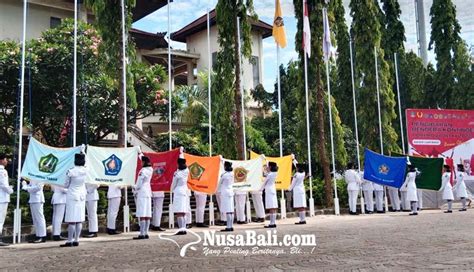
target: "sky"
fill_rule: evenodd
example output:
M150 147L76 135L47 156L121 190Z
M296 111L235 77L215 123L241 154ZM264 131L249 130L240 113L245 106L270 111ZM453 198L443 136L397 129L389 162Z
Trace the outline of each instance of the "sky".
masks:
M171 32L177 31L197 18L205 14L208 7L214 8L218 0L175 0L170 4ZM293 0L281 0L281 3L287 37L288 46L280 51L280 60L282 64L286 64L293 59L297 59L297 54L295 50L296 20L294 16ZM407 41L405 45L407 51L411 51L418 52L418 48L416 34L416 21L414 0L399 0L402 12L401 17L405 27ZM472 16L474 9L472 5L474 0L452 0L457 7L457 18L461 25L462 29L461 36L470 45L474 46L474 16ZM264 51L264 66L263 85L267 91L273 91L277 71L276 48L273 38L269 37L263 41ZM154 33L159 32L167 32L168 28L168 24L167 7L166 6L142 19L134 24L133 26L138 29ZM259 0L254 2L254 6L260 20L272 24L274 13L275 0ZM432 4L432 0L424 0L427 38L429 42L431 28L429 22L429 11ZM350 0L343 0L346 11L346 19L349 26L351 20L348 7ZM182 49L186 49L186 45L178 42L171 42L172 48ZM434 62L434 56L433 52L429 52L429 60Z

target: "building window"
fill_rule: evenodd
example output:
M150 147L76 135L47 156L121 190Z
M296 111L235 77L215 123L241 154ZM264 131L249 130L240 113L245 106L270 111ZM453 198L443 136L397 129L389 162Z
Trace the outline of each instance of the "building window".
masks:
M217 52L213 52L212 55L212 69L214 69L214 68L217 64Z
M254 88L261 83L260 80L260 76L259 61L259 57L255 56L252 56L250 60L251 64L252 64L253 82L253 86Z
M60 18L54 17L50 17L50 28L54 28L58 27L61 23L62 19Z

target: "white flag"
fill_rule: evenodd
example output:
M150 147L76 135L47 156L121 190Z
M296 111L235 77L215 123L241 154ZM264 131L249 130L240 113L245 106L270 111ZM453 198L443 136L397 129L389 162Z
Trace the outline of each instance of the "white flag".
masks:
M329 19L328 21L327 9L325 8L324 7L322 11L323 13L323 26L324 30L323 41L323 53L325 61L329 60L329 57L330 59L332 53L331 52L332 48L330 32Z
M307 2L308 1L304 0L303 7L303 48L309 59L310 56L311 58L311 34L309 20L309 16L308 11Z

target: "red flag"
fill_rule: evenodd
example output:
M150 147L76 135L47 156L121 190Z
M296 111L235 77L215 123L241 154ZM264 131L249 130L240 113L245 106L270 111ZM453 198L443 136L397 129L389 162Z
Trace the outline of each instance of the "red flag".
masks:
M177 161L181 152L180 148L169 151L156 153L146 152L143 154L149 158L151 162L153 169L153 175L151 181L151 187L153 192L160 191L164 191L169 192L174 174L177 169ZM142 167L140 159L137 168L137 176Z

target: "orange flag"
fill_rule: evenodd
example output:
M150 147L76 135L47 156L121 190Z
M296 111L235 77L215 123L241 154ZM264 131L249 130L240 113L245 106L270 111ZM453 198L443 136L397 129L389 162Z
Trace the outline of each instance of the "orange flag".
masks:
M184 155L189 171L188 187L190 187L192 191L197 191L209 194L215 194L219 180L220 174L221 156L206 157L190 155L185 153Z

